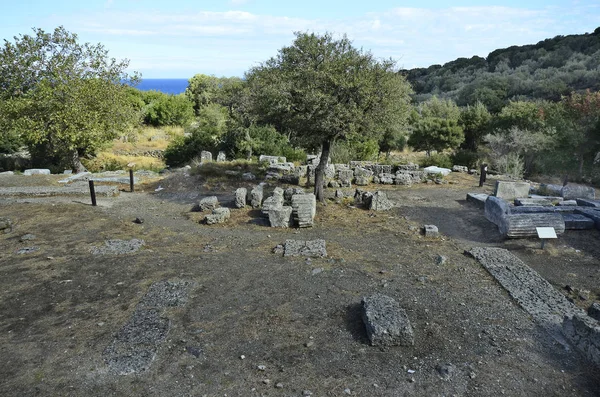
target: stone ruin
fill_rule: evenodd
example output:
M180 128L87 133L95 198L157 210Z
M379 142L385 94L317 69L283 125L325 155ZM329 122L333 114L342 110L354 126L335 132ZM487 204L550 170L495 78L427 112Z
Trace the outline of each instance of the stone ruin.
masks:
M506 238L537 237L537 227L553 227L557 235L563 234L567 230L583 230L596 228L600 231L600 200L595 200L595 192L593 188L579 185L558 186L554 185L541 185L536 193L552 194L552 196L533 194L530 182L517 182L497 181L494 195L490 196L478 193L471 193L467 194L467 200L484 209L485 218L497 226L501 234Z

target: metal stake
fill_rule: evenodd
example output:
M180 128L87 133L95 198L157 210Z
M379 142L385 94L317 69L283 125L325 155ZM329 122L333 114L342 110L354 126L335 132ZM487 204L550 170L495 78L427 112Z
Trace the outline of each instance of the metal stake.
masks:
M93 180L89 180L89 186L91 198L92 204L92 206L97 206L95 190L94 186L94 182Z
M134 181L133 170L131 169L129 170L130 182L130 192L134 192Z

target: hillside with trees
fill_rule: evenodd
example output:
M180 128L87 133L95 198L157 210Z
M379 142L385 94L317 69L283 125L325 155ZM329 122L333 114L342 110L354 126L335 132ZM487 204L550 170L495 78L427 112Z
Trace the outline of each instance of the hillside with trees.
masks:
M600 90L600 27L593 32L580 35L556 36L533 45L517 46L495 50L485 58L477 56L470 58L460 58L442 65L433 65L427 68L419 68L401 71L414 88L416 102L422 102L434 96L445 99L452 99L460 106L473 105L479 101L491 111L496 113L510 101L537 100L559 101L563 95L569 95L572 91L581 92L587 90L596 91Z

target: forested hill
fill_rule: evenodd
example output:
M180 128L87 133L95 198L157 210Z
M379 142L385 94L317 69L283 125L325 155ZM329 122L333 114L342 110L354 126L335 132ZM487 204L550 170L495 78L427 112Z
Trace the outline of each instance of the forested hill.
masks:
M427 68L419 68L401 71L411 83L415 92L415 100L421 102L435 95L441 98L451 98L462 106L480 101L493 111L498 111L509 100L520 100L543 99L554 101L571 92L589 89L595 91L600 90L600 27L591 34L560 36L542 41L534 45L516 46L493 51L485 58L477 56L470 58L459 58L444 65L433 65Z

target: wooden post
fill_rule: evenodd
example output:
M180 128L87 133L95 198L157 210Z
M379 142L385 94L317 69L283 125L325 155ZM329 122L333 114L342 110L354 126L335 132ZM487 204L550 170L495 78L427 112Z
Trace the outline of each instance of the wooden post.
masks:
M94 182L93 180L89 180L89 186L91 198L92 204L92 206L97 206L95 190L94 186Z
M484 182L486 181L487 168L487 164L482 164L480 168L480 176L479 187L482 187Z
M129 170L130 184L130 192L134 192L134 180L133 169L131 169Z

